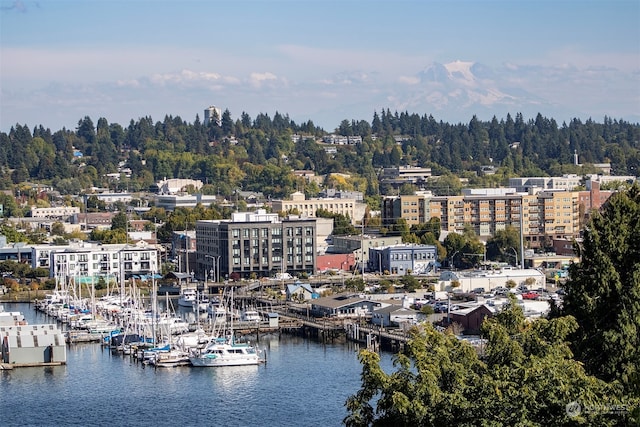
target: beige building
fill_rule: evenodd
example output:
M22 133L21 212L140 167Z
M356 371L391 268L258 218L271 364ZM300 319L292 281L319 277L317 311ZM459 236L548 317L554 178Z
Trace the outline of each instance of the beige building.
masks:
M382 213L384 224L392 224L402 217L409 226L427 222L433 217L441 219L441 231L462 233L466 224L471 225L479 237L484 240L493 236L495 232L510 226L523 230L523 236L527 247L534 248L542 247L544 239L567 238L572 239L578 237L580 228L579 191L545 190L535 194L518 193L512 188L500 188L496 189L467 189L462 196L434 196L428 192L384 198Z
M34 218L65 218L80 212L80 208L73 206L62 206L54 207L38 208L34 206L30 210L30 216Z
M302 217L315 218L317 209L323 209L336 214L341 214L350 218L353 225L360 222L364 214L366 207L365 203L357 203L354 198L318 198L306 199L304 193L296 192L291 195L291 200L276 200L272 201L272 208L273 212L285 212L296 211Z

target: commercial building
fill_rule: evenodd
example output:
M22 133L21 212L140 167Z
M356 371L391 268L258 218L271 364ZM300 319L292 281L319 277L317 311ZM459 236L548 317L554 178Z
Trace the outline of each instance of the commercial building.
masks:
M179 207L188 208L192 208L199 204L206 206L208 206L219 201L215 195L209 195L198 194L194 195L156 195L155 200L155 206L164 208L169 211L172 211Z
M67 362L66 345L63 333L56 325L50 324L28 325L4 325L0 324L0 363L15 367L44 366L63 365Z
M268 277L272 277L279 273L288 273L294 275L301 273L314 274L316 269L316 247L317 241L316 220L292 215L282 218L277 214L269 213L262 209L252 212L233 213L231 220L204 220L196 222L196 261L197 265L196 276L203 278L207 275L215 280Z
M395 245L369 249L368 263L370 271L378 272L382 273L387 272L394 275L415 274L425 274L436 271L437 265L437 247L433 245L404 244Z
M331 253L348 254L353 255L354 259L354 269L362 271L363 265L366 267L369 262L370 249L384 247L384 246L402 244L402 238L400 235L390 236L385 236L365 234L360 235L332 236L332 242Z

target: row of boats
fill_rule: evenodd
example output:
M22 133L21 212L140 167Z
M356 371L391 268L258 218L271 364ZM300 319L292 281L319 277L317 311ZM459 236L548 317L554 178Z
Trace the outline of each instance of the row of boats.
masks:
M207 367L257 365L266 360L264 351L249 343L237 340L234 330L233 289L229 295L213 301L203 298L195 291L181 295L182 306L209 312L211 325L210 332L206 333L199 325L194 332L189 330L190 324L170 311L170 302L166 301L166 311L160 312L155 297L151 309L144 309L130 296L115 295L92 300L89 308L87 301L71 298L68 292L56 290L44 300L37 302L36 308L68 325L70 329L66 332L68 343L98 341L116 351L134 355L145 363L159 367L184 366ZM258 311L248 310L243 313L242 321L260 321Z

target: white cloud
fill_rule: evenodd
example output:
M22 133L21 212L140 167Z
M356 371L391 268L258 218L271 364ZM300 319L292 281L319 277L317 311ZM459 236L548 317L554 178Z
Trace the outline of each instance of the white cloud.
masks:
M272 73L268 72L262 73L252 72L249 77L249 83L254 87L261 87L264 83L272 81L276 81L278 80L277 76Z
M420 83L420 78L419 78L415 76L399 76L398 81L400 83L410 85L415 85Z

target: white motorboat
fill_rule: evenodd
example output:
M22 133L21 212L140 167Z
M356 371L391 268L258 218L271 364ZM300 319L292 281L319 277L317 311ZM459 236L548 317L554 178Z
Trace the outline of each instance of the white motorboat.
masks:
M246 322L259 322L261 321L261 317L258 311L249 309L251 310L246 310L242 312L241 317L241 321Z
M182 307L193 307L193 305L197 303L197 293L196 289L192 288L184 288L181 292L180 296L178 300L178 305Z
M253 346L248 343L235 343L233 339L217 338L212 340L202 352L191 356L189 360L194 367L209 367L232 366L258 365L263 361L260 357L258 350Z
M210 367L233 366L258 365L263 362L256 347L246 343L237 343L235 339L233 325L233 316L231 316L229 325L221 324L217 334L214 338L210 340L204 350L193 352L189 359L194 367ZM232 287L229 307L233 307L233 289Z

